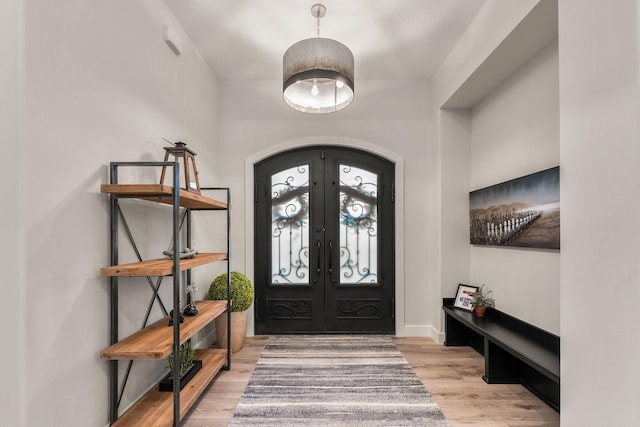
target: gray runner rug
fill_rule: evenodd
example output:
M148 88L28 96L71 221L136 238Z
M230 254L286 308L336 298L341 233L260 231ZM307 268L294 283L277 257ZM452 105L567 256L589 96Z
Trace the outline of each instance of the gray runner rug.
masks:
M270 337L233 415L230 426L448 426L444 415L395 345L390 336L368 335L287 335Z

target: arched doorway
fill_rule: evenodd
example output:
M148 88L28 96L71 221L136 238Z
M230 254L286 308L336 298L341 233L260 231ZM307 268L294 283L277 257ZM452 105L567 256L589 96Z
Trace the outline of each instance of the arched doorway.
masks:
M254 165L255 189L254 236L255 332L259 334L332 332L395 333L394 306L394 163L373 154L352 148L315 146L297 149L271 156Z

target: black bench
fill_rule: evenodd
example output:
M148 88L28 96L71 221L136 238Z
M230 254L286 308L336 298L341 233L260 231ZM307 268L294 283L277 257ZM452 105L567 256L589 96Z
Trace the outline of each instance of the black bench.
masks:
M453 308L454 298L443 298L443 308L445 315L445 346L471 346L485 357L485 373L482 378L486 383L495 384L520 383L558 412L560 411L560 338L555 335L493 308L487 310L485 317L477 317L470 312Z

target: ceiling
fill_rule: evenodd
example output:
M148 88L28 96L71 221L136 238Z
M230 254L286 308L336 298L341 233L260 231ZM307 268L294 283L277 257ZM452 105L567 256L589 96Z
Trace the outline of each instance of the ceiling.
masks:
M282 78L282 55L289 46L300 40L316 36L316 21L309 10L315 2L326 5L327 13L320 23L320 36L338 40L351 48L355 58L355 78L367 80L408 80L429 78L451 50L485 0L322 0L165 0L195 44L220 80L276 80Z

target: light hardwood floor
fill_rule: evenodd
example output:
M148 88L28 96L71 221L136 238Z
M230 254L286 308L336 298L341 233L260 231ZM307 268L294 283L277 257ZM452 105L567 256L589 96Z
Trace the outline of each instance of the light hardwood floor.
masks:
M469 347L446 347L439 345L429 338L394 338L397 346L436 401L453 427L480 426L512 427L529 426L560 426L559 414L545 404L520 385L486 384L481 379L484 369L484 358ZM243 391L247 384L267 339L265 336L248 337L243 349L232 355L232 370L221 372L185 419L183 425L187 427L216 427L227 426Z

